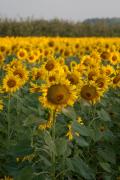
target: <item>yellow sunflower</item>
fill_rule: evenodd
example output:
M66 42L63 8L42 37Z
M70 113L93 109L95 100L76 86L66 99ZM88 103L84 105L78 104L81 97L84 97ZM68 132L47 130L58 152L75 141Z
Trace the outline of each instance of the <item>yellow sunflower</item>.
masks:
M45 63L42 67L48 72L55 70L57 68L59 67L57 66L60 66L56 60L52 57L50 57Z
M69 80L72 85L74 85L78 86L80 83L82 87L82 79L81 81L82 78L80 72L76 71L71 71L73 72L68 72L66 78Z
M18 77L13 75L14 74L8 74L4 77L3 82L3 88L4 92L11 93L15 92L16 91L20 88L20 82Z
M28 55L27 50L22 48L21 48L17 51L17 55L16 53L18 59L22 60L26 60Z
M99 89L94 82L90 81L92 82L86 83L85 83L81 89L80 94L81 98L82 98L92 104L94 104L99 101L101 96L102 96L103 92L99 90Z
M108 65L107 66L103 66L101 70L101 73L106 74L106 76L110 76L114 74L115 72L114 68L112 67L114 66Z
M46 76L46 71L42 68L38 68L34 67L34 69L33 67L31 72L32 80L44 80Z
M86 75L88 80L91 81L89 80L94 80L99 74L99 70L100 72L99 67L96 68L87 68L85 74Z
M47 108L55 110L60 110L64 107L68 105L72 106L76 100L77 98L76 86L71 85L69 81L64 78L61 78L60 80L53 82L55 83L49 84L51 83L43 84L41 87L42 96L39 97L40 102L42 103L45 108Z
M3 68L4 70L9 72L10 71L14 68L21 67L22 66L22 62L21 61L17 59L13 59L9 64L5 64Z
M74 69L77 64L77 62L76 61L72 61L71 60L70 65L71 70L75 70Z
M21 86L25 84L27 82L29 73L25 68L26 67L20 66L22 67L18 66L20 67L14 68L13 68L11 72L14 76L18 76L17 77L20 81Z
M110 78L108 77L104 74L100 75L102 74L98 75L95 79L95 83L96 85L99 89L101 92L101 90L105 92L109 87L110 83Z
M41 86L33 83L31 81L30 86L31 84L30 91L32 93L37 93L41 92Z
M60 65L64 65L65 63L65 59L63 57L59 57L58 59L57 57L57 61L58 61Z
M117 52L112 52L109 59L110 59L111 64L115 65L119 63L120 63L120 54Z
M38 56L37 55L34 51L30 51L27 58L27 61L32 64L35 63L36 63L37 59L38 61Z
M111 55L110 51L109 50L105 50L101 52L101 59L104 60L109 60L109 59Z
M113 88L120 87L120 74L115 74L117 75L113 77L112 80L112 86Z

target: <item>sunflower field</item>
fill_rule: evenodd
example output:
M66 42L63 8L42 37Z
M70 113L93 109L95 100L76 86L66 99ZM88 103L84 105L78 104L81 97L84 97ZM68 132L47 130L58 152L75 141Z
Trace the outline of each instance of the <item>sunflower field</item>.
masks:
M46 37L6 37L0 39L0 180L120 180L120 38L62 38L58 37L54 38Z

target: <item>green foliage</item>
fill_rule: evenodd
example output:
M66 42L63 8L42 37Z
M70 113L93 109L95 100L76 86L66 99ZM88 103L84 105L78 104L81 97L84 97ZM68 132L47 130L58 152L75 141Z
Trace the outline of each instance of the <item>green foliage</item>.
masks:
M86 20L82 22L75 22L77 23L72 22L55 19L49 21L41 19L42 20L38 20L26 19L27 20L20 19L19 21L7 19L0 19L0 36L53 36L72 37L83 37L87 36L88 37L95 36L102 37L100 36L107 37L120 37L120 18L113 18L109 19L96 19Z
M120 96L114 92L110 92L104 97L100 103L96 104L94 108L83 103L76 103L73 108L68 107L62 111L62 113L57 116L55 127L55 139L53 139L52 132L52 128L43 131L38 129L38 125L42 122L47 122L48 110L44 110L38 102L37 95L26 93L27 89L21 90L12 96L10 100L10 110L9 115L11 123L10 130L10 136L8 139L8 124L7 120L8 96L5 97L5 105L4 110L0 114L0 175L3 176L7 175L11 176L16 180L21 180L25 179L34 180L51 180L53 177L53 169L55 166L55 176L56 180L68 179L73 180L98 180L101 178L107 180L114 180L119 176L120 168L120 145L119 141L120 135L120 120L119 122L120 112L119 108L120 102ZM73 140L70 142L66 136L68 130L67 125L71 123L73 135ZM76 119L80 115L84 124L79 124ZM54 167L53 166L53 157L55 158ZM79 137L75 134L79 132Z

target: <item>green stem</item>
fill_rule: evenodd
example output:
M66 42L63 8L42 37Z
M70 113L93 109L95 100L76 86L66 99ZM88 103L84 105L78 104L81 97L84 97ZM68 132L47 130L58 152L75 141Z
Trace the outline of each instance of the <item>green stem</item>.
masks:
M10 141L10 135L11 127L10 114L10 102L11 98L9 93L8 102L8 108L7 115L8 129L8 141Z
M91 107L92 115L93 120L95 117L96 109L96 105L92 104L92 109Z
M51 114L53 122L52 133L52 138L55 145L55 125L56 119L55 115L56 117L56 112L54 111L52 111ZM57 179L55 177L55 169L56 171L55 167L56 165L55 152L53 152L52 155L52 180L53 180Z

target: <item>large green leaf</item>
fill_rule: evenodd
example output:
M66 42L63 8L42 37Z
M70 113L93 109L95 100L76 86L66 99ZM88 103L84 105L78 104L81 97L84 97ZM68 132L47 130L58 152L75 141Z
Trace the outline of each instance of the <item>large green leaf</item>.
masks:
M102 150L104 149L99 149L98 152L98 156L99 156L104 160L113 164L117 163L116 162L116 155L112 148L111 149L109 148L105 148L107 149Z
M66 139L60 138L61 139L57 139L56 146L57 154L58 156L63 155L66 153L67 149L67 143Z
M86 138L84 138L80 136L81 137L75 137L76 142L79 146L84 147L90 146L89 145L89 143L84 139Z
M104 170L109 173L111 173L111 167L109 163L101 162L100 161L100 165L103 169Z
M97 112L99 116L99 118L103 121L109 121L107 122L111 121L111 119L108 113L103 109L101 109L101 110Z
M55 153L56 155L56 148L55 143L52 138L49 132L47 131L45 131L44 135L44 139L47 146L48 146L48 151L49 149L50 153Z
M76 132L83 136L90 136L90 132L89 128L83 125L78 124L77 122L73 122L72 125L72 129L73 127L74 132Z
M91 168L79 157L75 157L71 160L72 164L73 172L75 172L81 176L79 177L82 177L86 179L87 180L94 180L95 179L94 174Z
M32 180L33 176L33 171L31 167L26 167L22 169L17 175L14 179L15 180L26 180L24 179L29 180L27 179L31 180Z

